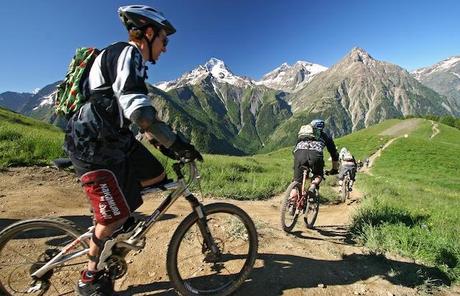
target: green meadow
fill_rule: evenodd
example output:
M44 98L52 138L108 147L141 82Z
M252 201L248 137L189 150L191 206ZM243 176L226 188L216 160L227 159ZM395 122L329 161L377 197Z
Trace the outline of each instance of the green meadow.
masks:
M438 267L453 280L458 281L460 276L460 163L459 155L460 147L460 130L439 124L440 133L431 140L432 130L430 121L425 121L406 138L399 138L383 152L381 157L377 159L372 170L372 175L359 175L358 188L365 193L366 197L353 221L352 231L361 242L376 253L392 252Z
M63 156L62 146L64 135L59 129L47 124L10 111L0 107L0 169L11 166L47 165L53 159Z
M437 267L455 281L460 279L460 175L460 130L439 123L440 134L431 139L432 129L430 121L424 120L417 129L406 138L399 138L390 145L375 162L371 171L372 175L358 174L356 186L365 196L358 211L354 217L351 229L356 241L364 245L376 253L394 253L415 259L427 265ZM216 155L204 155L205 162L199 164L201 175L201 185L193 189L207 196L245 200L261 200L268 199L283 192L292 179L292 146L269 153L243 157ZM0 108L0 169L12 166L47 165L55 158L63 156L62 148L63 132L49 125ZM403 120L393 119L335 140L338 148L345 146L359 159L363 160L376 151L392 137L379 134ZM328 177L321 189L321 194L324 200L332 200L337 197L331 186L336 185L335 177ZM174 177L170 168L173 161L167 159L152 147L152 151L162 161L170 177ZM326 169L331 167L330 161L326 161ZM330 156L325 152L326 159Z

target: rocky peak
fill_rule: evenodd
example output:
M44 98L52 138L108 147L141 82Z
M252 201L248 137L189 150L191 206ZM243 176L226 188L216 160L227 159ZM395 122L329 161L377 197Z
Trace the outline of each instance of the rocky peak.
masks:
M184 74L179 78L173 81L163 82L155 84L155 86L165 91L175 88L182 87L188 85L195 85L199 83L208 78L213 82L226 83L240 87L245 87L245 86L253 84L252 80L246 77L240 76L233 74L228 66L221 60L213 57L204 64L197 67L191 71Z
M435 65L418 69L410 73L418 80L421 81L427 77L438 73L445 72L450 72L456 77L460 78L460 73L457 72L460 67L460 56L454 56L440 62L435 64Z
M345 57L342 61L346 63L361 63L368 66L376 63L376 60L371 56L363 49L358 47L354 47Z
M257 81L256 84L260 85L264 85L268 87L273 89L282 90L288 92L295 92L304 87L314 76L328 68L317 64L311 63L304 61L298 61L291 66L286 63L281 64L281 65L270 72L264 75L261 80Z

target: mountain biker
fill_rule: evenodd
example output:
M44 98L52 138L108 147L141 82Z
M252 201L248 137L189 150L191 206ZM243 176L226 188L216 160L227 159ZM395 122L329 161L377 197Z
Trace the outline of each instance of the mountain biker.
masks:
M338 177L339 181L339 185L342 186L344 177L347 172L349 172L350 176L349 191L352 191L352 187L355 180L356 173L357 167L357 163L354 157L351 153L347 148L343 147L340 152L339 154L340 164L340 169Z
M202 160L200 153L193 146L173 132L169 126L158 119L156 111L150 101L146 84L146 62L155 63L166 49L169 35L175 33L175 29L162 13L150 7L142 5L129 5L118 8L119 17L128 31L130 42L119 42L108 46L96 58L90 70L89 79L90 100L68 121L64 147L71 160L91 204L96 224L90 244L88 268L82 272L77 288L77 295L113 295L113 283L105 273L97 269L98 260L107 239L126 222L131 213L142 204L140 191L143 187L153 185L166 180L166 174L161 164L134 136L128 126L134 122L152 143L156 144L161 151L170 156L176 156Z
M325 122L321 119L317 119L308 124L301 127L298 134L297 144L294 149L294 180L302 184L303 174L302 166L307 166L311 169L313 176L312 181L308 190L310 192L310 196L313 196L315 190L321 182L323 177L324 162L323 155L323 149L326 147L332 159L332 169L326 173L333 175L338 173L338 162L339 156L333 139L327 134L323 130L325 126ZM296 190L295 189L291 192L291 196L295 195Z

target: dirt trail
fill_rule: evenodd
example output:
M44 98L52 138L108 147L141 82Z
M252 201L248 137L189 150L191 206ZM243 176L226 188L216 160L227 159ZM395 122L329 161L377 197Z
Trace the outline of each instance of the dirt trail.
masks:
M321 205L316 230L307 230L300 220L296 226L293 233L288 235L279 228L279 208L281 196L265 201L228 201L241 207L247 211L256 223L258 229L260 242L258 259L250 280L242 286L235 295L287 295L291 296L304 295L420 295L428 290L428 286L422 285L422 289L414 287L422 284L429 277L434 278L433 270L415 262L396 257L381 257L369 254L364 248L355 246L349 237L348 230L353 212L357 209L361 196L353 191L350 205ZM91 223L84 195L73 174L49 168L12 168L0 173L0 229L11 223L24 218L52 216L63 216L83 226L87 226ZM165 268L167 245L176 226L190 211L190 207L183 199L179 199L171 208L165 218L155 226L149 235L146 248L140 254L128 256L129 266L128 274L117 282L118 295L175 295L170 286ZM140 213L147 215L162 201L161 196L152 196L145 201ZM460 290L435 290L437 295L452 295ZM214 201L205 199L205 204Z
M435 121L431 121L432 125L432 136L431 134L430 139L434 138L436 135L440 133L440 131L438 127L439 126L438 123L433 122Z
M422 119L414 118L415 119L410 119L402 121L399 123L387 129L380 133L380 135L391 136L395 137L391 139L381 147L380 146L379 150L369 157L369 162L367 166L364 166L360 171L366 173L371 174L370 169L373 165L374 161L381 156L383 150L384 150L389 146L395 141L400 138L409 136L410 132L414 131L423 121Z

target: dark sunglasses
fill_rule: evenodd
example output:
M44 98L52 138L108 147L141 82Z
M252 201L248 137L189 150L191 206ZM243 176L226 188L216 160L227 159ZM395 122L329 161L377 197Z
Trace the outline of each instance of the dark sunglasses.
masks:
M167 46L169 42L169 40L167 36L165 36L162 41L163 42L163 46L166 47L167 47Z

